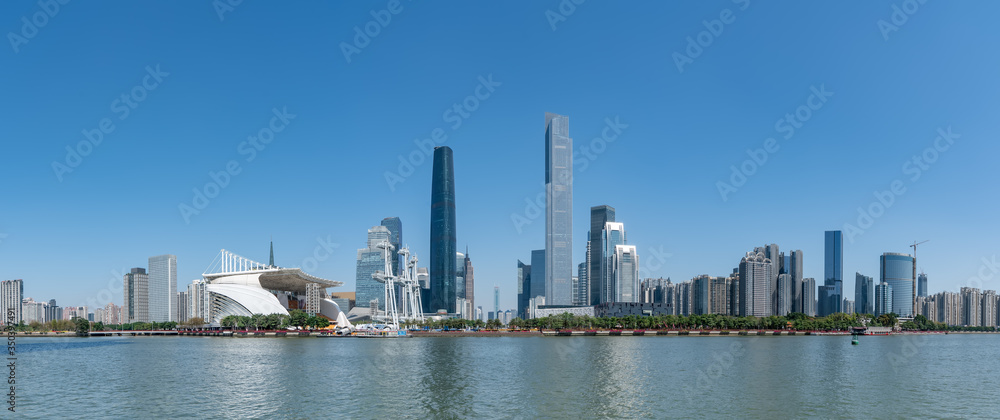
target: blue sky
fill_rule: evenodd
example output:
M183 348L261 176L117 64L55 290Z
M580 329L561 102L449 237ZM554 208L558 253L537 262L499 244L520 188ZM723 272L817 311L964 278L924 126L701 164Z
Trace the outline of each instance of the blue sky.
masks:
M823 231L858 224L859 207L879 214L860 234L845 234L845 292L852 298L854 271L877 277L881 252L910 252L909 242L930 239L919 251L919 267L928 273L932 293L968 285L998 289L989 260L997 255L996 143L1000 30L992 23L1000 8L994 2L928 2L883 34L878 21L892 22L895 2L763 2L759 1L605 2L590 0L570 10L558 2L401 2L397 14L380 13L390 2L244 2L221 14L208 2L68 3L48 17L36 1L0 3L0 21L9 44L0 48L0 108L6 123L0 164L4 202L0 210L0 277L25 279L25 295L69 305L121 302L121 271L165 252L178 255L179 288L200 276L222 248L265 262L271 237L279 266L316 265L313 274L347 283L341 290L353 292L356 249L365 244L366 230L388 215L402 218L404 241L427 263L431 165L415 142L439 130L455 154L459 249L469 248L476 270L476 303L491 311L493 285L500 286L502 308L515 307L517 260L544 246L544 217L534 219L527 203L543 191L544 112L567 114L578 155L574 183L574 256L583 261L591 205L612 204L643 261L644 274L681 281L700 274L726 275L749 249L768 243L804 251L806 277L822 278ZM342 50L374 17L392 16L348 62ZM78 161L66 155L107 118L102 141ZM758 152L744 183L732 184L732 167L741 167L767 143L772 152ZM274 135L248 162L250 142L273 123ZM416 166L392 186L385 178L413 155ZM608 118L626 125L612 142L599 140ZM208 183L229 164L234 173L216 195ZM880 213L874 191L888 191L897 179L897 192ZM321 241L338 244L330 257L309 260ZM679 70L676 59L708 29L690 58ZM455 103L473 106L456 129ZM788 138L786 115L799 112L795 132ZM823 103L810 98L815 88L833 93ZM206 203L195 203L195 188L215 196ZM125 116L121 95L137 95ZM204 207L184 219L179 206ZM720 195L719 182L731 183L737 191ZM482 78L494 83L473 100ZM951 141L934 141L951 126ZM514 214L530 221L517 228ZM911 161L926 154L932 163Z

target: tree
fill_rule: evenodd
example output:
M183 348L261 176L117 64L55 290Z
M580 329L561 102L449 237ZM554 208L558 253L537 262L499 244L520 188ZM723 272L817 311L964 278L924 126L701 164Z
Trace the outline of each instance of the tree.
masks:
M309 316L308 314L303 311L295 309L290 312L290 319L289 324L293 326L300 327L306 326Z
M78 336L88 336L90 329L90 323L87 319L76 317L73 321L75 325L75 331Z

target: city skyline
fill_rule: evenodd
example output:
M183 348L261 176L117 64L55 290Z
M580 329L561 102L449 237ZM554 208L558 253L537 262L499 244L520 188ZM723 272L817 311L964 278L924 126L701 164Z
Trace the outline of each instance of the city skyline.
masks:
M999 86L987 72L998 64L993 56L952 50L965 39L995 40L999 36L981 22L989 12L950 11L968 24L961 33L944 33L917 17L885 40L874 23L892 12L887 4L863 4L849 10L802 3L786 7L756 3L680 73L671 57L702 31L701 20L725 6L706 4L644 4L649 14L588 2L554 30L544 16L550 5L537 5L534 13L485 5L499 20L480 27L457 17L482 10L458 4L453 11L408 4L384 32L348 64L336 47L354 35L350 30L325 29L320 41L301 47L333 52L309 55L255 33L248 22L268 15L282 18L277 27L294 39L320 39L298 28L325 21L324 28L363 26L370 18L368 5L319 6L317 13L271 5L243 7L220 23L211 13L192 16L176 4L154 13L138 4L111 11L86 6L64 11L18 52L4 50L11 65L0 70L13 96L27 101L2 105L11 119L11 143L2 171L16 181L3 187L8 196L33 199L32 205L0 209L0 279L24 279L25 295L76 305L122 301L122 276L152 255L178 255L177 289L199 278L221 247L266 262L270 235L276 239L279 266L302 266L315 259L315 275L348 283L335 291L354 289L355 251L365 230L386 216L398 216L407 226L407 244L428 263L431 146L448 145L456 154L459 245L476 252L477 296L490 296L492 284L501 285L501 308L516 308L515 261L544 246L544 188L539 179L539 116L547 110L574 118L574 214L605 203L616 208L640 257L641 276L685 281L702 274L727 275L748 250L764 242L804 251L803 276L823 284L820 231L844 230L843 270L876 277L883 252L909 252L909 243L926 239L916 269L929 275L928 291L955 291L977 278L989 289L996 280L995 247L981 229L993 227L996 198L975 188L976 180L991 179L988 158L998 149L987 137L1000 127L981 111L993 108ZM54 173L52 162L67 165L67 153L92 134L106 116L116 126L68 172ZM805 52L763 61L771 46L749 40L792 35ZM583 260L589 221L578 216L572 227L573 268ZM148 77L147 88L136 108L111 112L110 104ZM776 125L775 121L800 110L816 92L829 92L807 121ZM193 29L184 42L159 39L165 15ZM414 22L430 23L467 36L443 42L415 31ZM398 66L422 62L409 51L419 44L445 61L432 68ZM144 170L124 177L117 163L155 152ZM832 178L819 162L834 162L867 168ZM754 208L792 208L777 222L763 223ZM523 57L556 57L526 72L510 64ZM869 59L880 71L860 76L847 66L854 59ZM261 199L260 190L304 199L297 205ZM31 13L34 4L0 6L13 17ZM273 123L273 142L249 144ZM36 71L41 65L54 69L75 62L68 74ZM658 40L656 51L632 43L635 38ZM85 23L108 26L106 34L81 30ZM936 138L955 141L947 151L935 152ZM781 142L776 152L763 150L770 135ZM394 124L372 124L375 115L392 115ZM200 201L210 182L222 191ZM788 17L824 14L820 23ZM322 261L313 257L320 246L333 251ZM113 59L100 54L107 45L117 45ZM737 189L720 197L719 181ZM887 193L898 178L906 192ZM973 206L945 206L977 197ZM113 205L127 195L132 201L128 208ZM178 204L197 209L185 219ZM853 282L846 282L842 296L853 295ZM260 66L229 65L265 59ZM356 200L352 207L339 204L345 196ZM370 158L372 140L382 155ZM948 83L927 84L928 76ZM451 51L470 52L460 60ZM737 69L761 68L750 75ZM525 23L512 32L510 22Z

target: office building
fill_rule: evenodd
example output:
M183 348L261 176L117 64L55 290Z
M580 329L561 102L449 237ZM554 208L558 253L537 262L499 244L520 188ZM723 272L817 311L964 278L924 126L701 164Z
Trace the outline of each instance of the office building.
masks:
M405 268L402 261L403 256L398 253L402 246L402 224L399 217L388 217L381 220L381 225L387 228L389 232L389 243L394 246L394 251L391 263L393 272L396 276L401 276L402 274L400 270L401 267Z
M590 287L589 291L590 305L596 305L603 302L605 295L604 291L605 277L604 267L605 259L603 240L605 227L610 222L615 222L615 209L607 205L591 207L591 213L587 260L585 262L589 268L587 277Z
M803 299L803 291L802 287L803 277L803 254L801 250L793 250L788 258L789 266L786 271L791 277L792 293L791 312L805 313L805 309L802 305Z
M546 254L545 250L533 250L531 254L531 271L532 275L530 285L530 289L529 300L540 296L545 296L546 287L545 286L545 277L544 277L546 261Z
M913 309L914 299L912 295L914 289L912 276L914 260L909 254L891 253L887 252L880 256L881 275L880 280L889 284L892 290L892 312L896 313L899 317L912 317L914 314Z
M123 290L123 311L122 315L125 323L146 322L150 322L148 301L149 295L148 290L149 280L145 268L137 268L131 268L131 271L123 276L124 285Z
M456 277L457 270L455 258L457 251L456 214L456 202L453 152L451 148L446 146L439 146L434 148L432 178L430 233L430 299L423 301L426 307L425 312L439 312L456 313L457 294Z
M851 314L856 313L855 306L855 302L851 300L845 299L844 298L842 305L843 311L847 314Z
M889 283L883 281L879 285L875 286L874 316L877 317L884 314L893 313L893 300L892 296L893 292L892 287Z
M600 246L602 248L601 255L600 270L602 274L600 279L599 294L600 292L599 300L601 303L617 301L619 287L616 283L613 273L615 250L617 246L626 244L626 236L623 224L618 222L607 222L602 230Z
M928 297L927 282L927 275L924 273L920 273L917 278L917 297Z
M819 316L825 316L834 313L843 312L842 304L843 296L843 252L842 231L825 231L825 245L824 286L828 287L827 292L827 298L823 301L823 291L819 292L820 304Z
M872 277L863 275L860 273L856 273L855 296L855 312L863 314L874 314L874 281Z
M464 288L464 297L466 301L467 310L470 314L474 314L475 300L474 268L467 247L463 262Z
M590 301L589 298L589 286L587 274L588 272L588 265L586 261L579 264L577 268L577 276L574 277L573 296L573 305L578 306L588 306ZM589 248L589 241L588 243L588 250Z
M368 230L367 237L367 247L358 249L356 260L356 305L362 307L370 307L372 301L377 301L377 308L381 310L385 309L385 284L376 280L373 276L376 272L385 270L385 258L384 251L377 246L381 243L389 241L391 233L385 226L379 225ZM454 253L451 260L454 264Z
M791 311L793 298L792 283L792 276L789 274L779 274L777 278L776 287L772 294L773 298L773 307L772 314L778 316L787 316Z
M614 295L614 302L639 302L639 258L636 252L636 247L631 245L616 245L613 256L612 262L613 276L615 286Z
M189 308L189 300L188 295L186 291L177 292L176 303L176 311L177 312L173 318L175 322L182 323L186 322L190 317L188 312Z
M531 297L531 280L530 276L531 270L531 265L522 263L519 259L517 262L517 305L518 316L522 319L528 319L528 308L529 300Z
M545 276L546 298L548 305L572 305L571 279L575 267L572 261L573 143L568 133L568 117L551 113L545 113L545 177L546 199L546 255Z

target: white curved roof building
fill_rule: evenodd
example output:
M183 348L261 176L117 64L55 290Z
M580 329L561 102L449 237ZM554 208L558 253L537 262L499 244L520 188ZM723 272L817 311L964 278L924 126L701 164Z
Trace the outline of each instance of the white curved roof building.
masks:
M351 326L345 314L339 307L326 293L326 288L343 286L342 282L328 280L310 275L297 268L284 268L255 262L222 249L218 272L203 274L209 296L210 309L207 321L216 324L228 315L249 316L256 314L289 314L289 309L299 309L327 317L339 327Z

